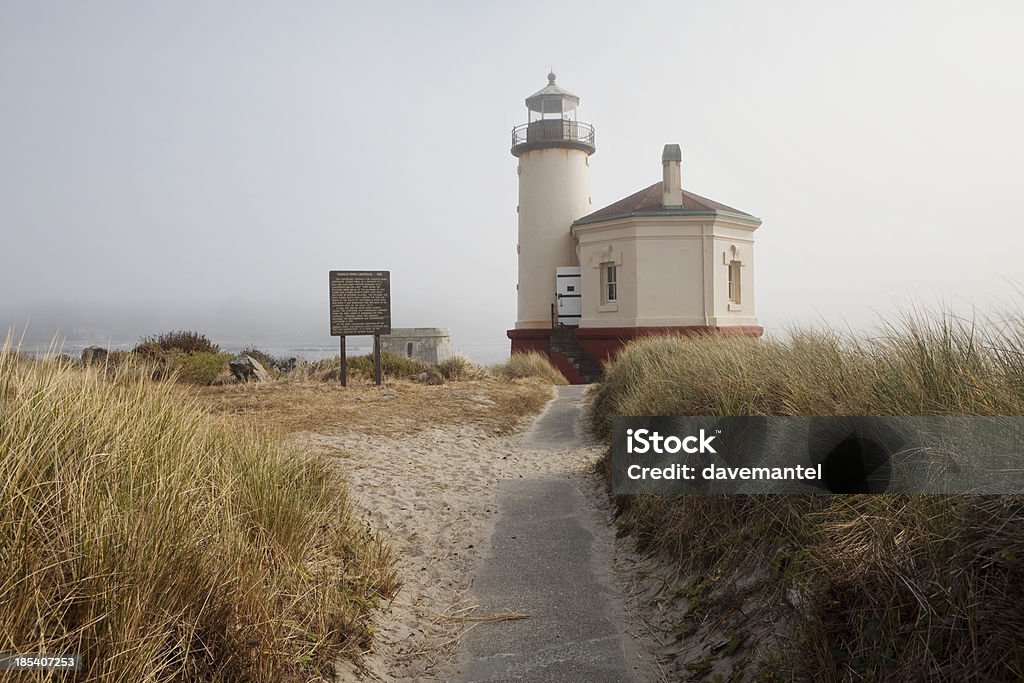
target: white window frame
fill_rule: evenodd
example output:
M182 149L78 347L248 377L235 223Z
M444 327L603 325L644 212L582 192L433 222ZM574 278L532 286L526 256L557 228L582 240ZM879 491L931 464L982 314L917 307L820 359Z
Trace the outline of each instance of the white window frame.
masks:
M742 303L742 262L736 259L731 259L727 265L727 287L728 303L739 307Z
M601 262L601 305L617 304L618 300L618 264L613 261Z

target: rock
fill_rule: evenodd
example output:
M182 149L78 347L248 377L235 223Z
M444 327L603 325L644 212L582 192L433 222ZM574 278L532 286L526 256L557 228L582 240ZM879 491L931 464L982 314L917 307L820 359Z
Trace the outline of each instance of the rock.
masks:
M275 368L280 371L285 373L293 371L298 366L298 358L294 357L290 357L286 359L279 359L275 364Z
M233 376L240 381L246 382L253 381L268 382L271 378L267 370L253 357L245 354L233 357L229 362L229 368Z
M97 364L101 364L106 361L108 353L106 349L96 346L89 346L82 350L81 360L86 365Z
M378 400L382 402L387 401L393 400L399 397L394 393L384 393Z
M425 371L417 374L411 377L412 380L419 383L429 385L440 385L444 383L444 378L436 368L432 367Z

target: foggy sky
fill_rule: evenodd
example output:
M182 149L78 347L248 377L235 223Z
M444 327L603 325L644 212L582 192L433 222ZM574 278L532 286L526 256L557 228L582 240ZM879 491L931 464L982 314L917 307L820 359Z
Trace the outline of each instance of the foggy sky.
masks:
M1011 299L1021 278L1024 122L1024 2L918 2L510 3L0 2L0 328L28 323L31 337L84 328L130 338L174 328L199 328L223 337L318 339L327 344L327 274L330 269L390 269L394 326L450 326L455 344L502 343L515 318L517 177L508 132L527 119L523 98L544 86L552 65L562 86L582 97L580 117L597 128L597 152L589 165L594 210L659 180L662 145L682 145L684 188L761 217L756 246L757 316L769 330L821 320L858 326L913 300L986 308Z

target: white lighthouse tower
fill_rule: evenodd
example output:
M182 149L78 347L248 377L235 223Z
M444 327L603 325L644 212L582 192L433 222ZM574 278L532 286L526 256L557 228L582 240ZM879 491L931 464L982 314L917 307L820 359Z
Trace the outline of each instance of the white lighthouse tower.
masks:
M573 222L591 212L589 185L589 156L595 152L594 128L576 119L579 98L558 86L555 73L549 73L547 86L525 100L528 111L528 122L513 128L511 153L518 158L519 192L518 221L518 313L514 331L509 329L513 352L533 349L548 353L553 320L557 320L556 273L568 278L575 271L578 279L578 261L575 238L570 230Z

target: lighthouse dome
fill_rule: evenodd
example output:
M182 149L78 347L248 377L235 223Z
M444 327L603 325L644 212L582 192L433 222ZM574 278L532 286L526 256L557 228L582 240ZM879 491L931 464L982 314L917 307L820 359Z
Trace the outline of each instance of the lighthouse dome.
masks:
M548 85L525 99L528 110L542 115L549 114L560 115L567 114L575 110L579 104L580 98L557 85L555 72L548 73Z

